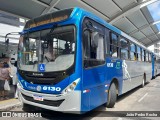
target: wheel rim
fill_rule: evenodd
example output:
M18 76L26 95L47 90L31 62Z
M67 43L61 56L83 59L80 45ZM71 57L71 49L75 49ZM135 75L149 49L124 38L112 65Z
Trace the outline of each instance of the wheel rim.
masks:
M144 87L144 78L142 84Z

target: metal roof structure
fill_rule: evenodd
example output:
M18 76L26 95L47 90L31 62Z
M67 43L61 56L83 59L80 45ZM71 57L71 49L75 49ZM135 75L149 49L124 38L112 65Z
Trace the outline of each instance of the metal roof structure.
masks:
M154 21L147 7L149 5L158 1L160 0L1 0L0 7L0 12L11 14L17 17L21 17L26 19L30 19L41 15L47 13L52 12L66 8L76 7L80 7L85 9L95 14L121 30L126 33L138 40L140 42L147 47L160 41L160 33L155 23L159 21ZM21 21L20 24L22 24Z

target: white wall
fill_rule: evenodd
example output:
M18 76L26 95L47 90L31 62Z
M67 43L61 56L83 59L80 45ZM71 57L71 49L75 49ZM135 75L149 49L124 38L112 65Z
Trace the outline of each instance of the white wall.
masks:
M23 30L23 26L17 27L5 24L1 23L0 24L0 34L1 36L5 36L7 33L14 32L21 32ZM18 39L19 36L17 35L9 35L9 37L14 37ZM10 42L17 43L18 43L18 40L14 39L16 40L12 39L14 40L10 40ZM0 41L4 42L6 40L4 38L0 38Z
M0 24L0 36L4 36L8 33L13 32L21 32L23 30L23 26L17 27L1 23ZM12 53L16 53L17 51L17 46L15 46L9 45L9 49L8 53L6 50L6 46L2 43L0 45L0 57L2 57L2 53L6 53L8 58L10 55L8 54ZM17 45L19 41L17 40L19 40L19 36L17 35L10 35L7 37L13 37L16 39L10 39L9 42L12 43L17 43ZM5 38L1 37L0 38L0 42L4 42L5 42ZM10 51L13 50L12 52Z

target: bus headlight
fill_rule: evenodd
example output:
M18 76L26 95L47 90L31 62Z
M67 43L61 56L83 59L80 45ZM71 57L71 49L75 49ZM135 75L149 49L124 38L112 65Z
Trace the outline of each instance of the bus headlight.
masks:
M79 78L74 81L69 85L62 91L62 94L67 94L69 92L73 91L76 87L78 83L80 80L80 78Z

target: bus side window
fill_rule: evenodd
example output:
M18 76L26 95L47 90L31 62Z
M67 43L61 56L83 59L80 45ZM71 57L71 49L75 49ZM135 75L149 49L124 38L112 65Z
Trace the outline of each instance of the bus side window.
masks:
M144 50L144 61L146 61L146 56L145 58L146 54L146 50Z
M104 36L103 36L97 32L92 32L91 37L91 50L95 51L93 53L93 58L91 54L91 57L93 59L100 60L104 60Z
M118 57L118 49L119 51L118 42L118 36L116 34L112 33L111 32L110 45L110 55L113 57Z
M146 50L142 49L142 60L144 63L145 59L145 51Z
M121 37L120 40L120 45L121 49L120 51L121 55L120 53L121 56L121 59L128 59L129 58L128 54L129 56L129 43L125 38Z
M90 33L87 29L85 32L84 30L83 37L83 55L84 59L89 59L90 57L90 50L89 52L90 48Z
M141 61L141 49L138 45L137 47L137 60L140 61Z
M156 56L154 56L154 62L156 62Z
M110 32L106 27L105 30L105 36L106 36L105 40L105 44L106 48L105 46L106 50L106 56L110 56L110 52L109 48L111 47L109 47L110 43L109 45L110 37Z
M130 45L130 59L133 60L137 60L137 58L136 55L137 57L136 52L136 45L132 43Z
M148 52L146 52L146 62L148 62Z
M149 53L149 62L151 62L151 53Z

